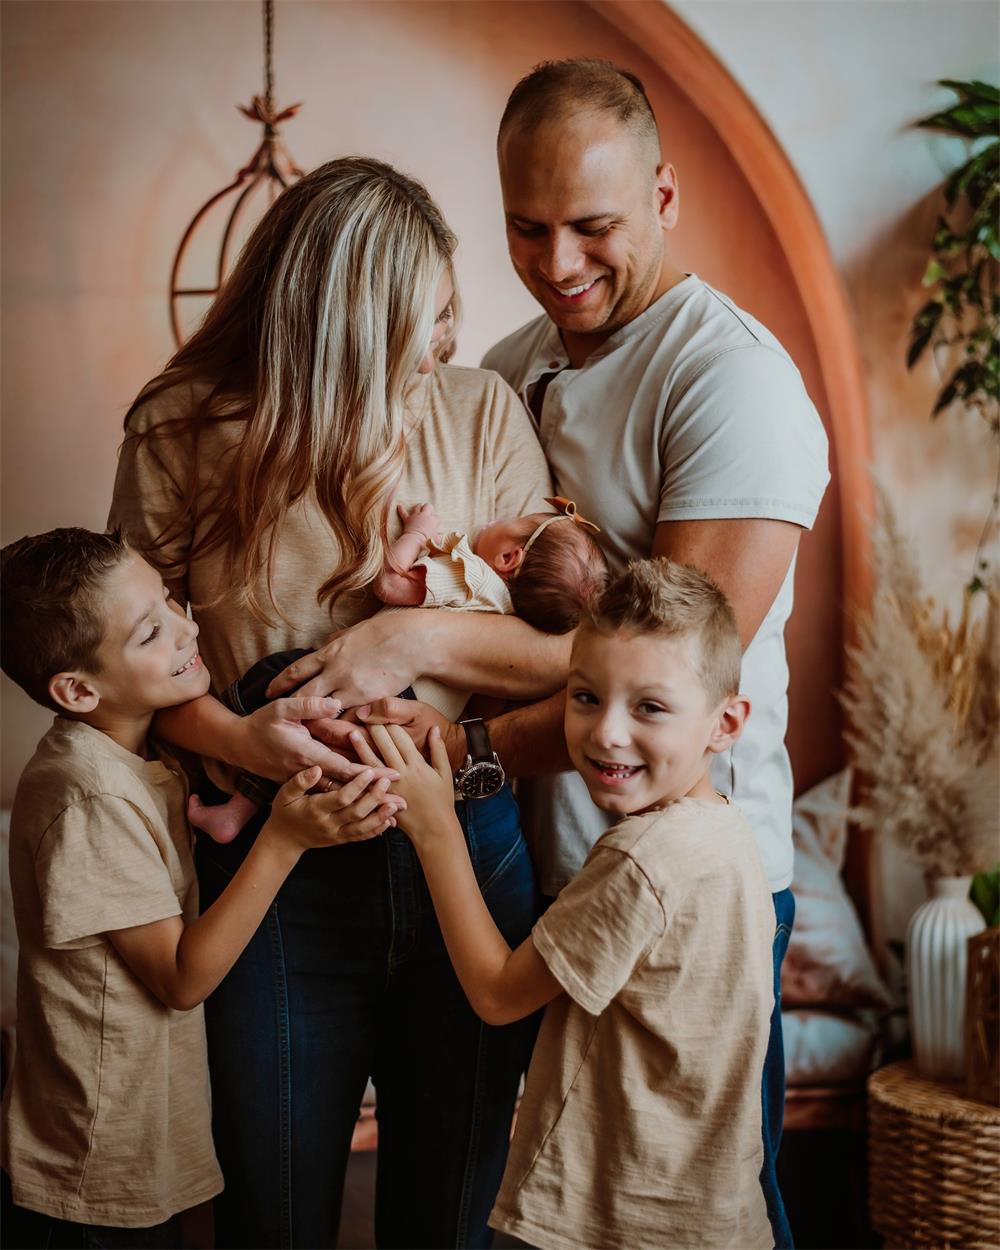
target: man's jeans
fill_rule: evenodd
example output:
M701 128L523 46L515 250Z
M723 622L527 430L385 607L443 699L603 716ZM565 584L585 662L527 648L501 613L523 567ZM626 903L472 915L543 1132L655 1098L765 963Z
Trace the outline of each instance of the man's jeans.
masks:
M372 840L305 852L238 963L206 1003L215 1141L227 1187L215 1204L218 1247L335 1247L344 1176L360 1103L369 1075L376 1085L379 1138L376 1189L376 1241L380 1247L485 1247L492 1241L486 1222L502 1176L519 1079L530 1057L537 1021L534 1017L500 1029L486 1026L473 1013L452 970L417 856L402 831L394 828ZM498 796L456 805L482 894L495 921L513 948L528 935L538 911L535 881L513 794L506 786ZM263 812L233 843L223 846L199 834L197 857L203 909L222 892L263 821Z
M794 1242L776 1177L776 1161L781 1141L785 1091L785 1069L780 1004L780 982L781 968L794 922L795 902L791 889L773 894L776 924L773 946L774 1003L770 1023L770 1032L763 1073L762 1094L762 1128L764 1148L764 1160L760 1176L776 1250L791 1250Z

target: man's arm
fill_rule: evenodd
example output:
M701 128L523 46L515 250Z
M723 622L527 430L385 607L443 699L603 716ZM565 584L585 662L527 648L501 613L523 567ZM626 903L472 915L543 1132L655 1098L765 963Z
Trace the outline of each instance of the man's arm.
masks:
M728 597L735 613L744 651L748 647L778 595L797 548L801 529L791 522L751 518L662 522L656 526L651 554L655 557L665 556L677 562L694 566L712 578Z

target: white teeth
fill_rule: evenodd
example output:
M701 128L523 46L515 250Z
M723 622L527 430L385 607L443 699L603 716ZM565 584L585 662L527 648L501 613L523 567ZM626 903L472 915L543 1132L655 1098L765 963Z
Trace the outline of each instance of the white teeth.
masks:
M582 293L594 285L595 279L588 283L578 286L566 289L562 288L556 288L561 295L571 297Z
M198 659L200 653L196 653L191 659L180 668L171 674L173 676L178 676L191 669Z

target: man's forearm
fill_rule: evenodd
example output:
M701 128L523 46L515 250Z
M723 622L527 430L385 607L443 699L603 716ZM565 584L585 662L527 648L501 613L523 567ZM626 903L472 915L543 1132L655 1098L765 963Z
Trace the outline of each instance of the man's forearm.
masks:
M566 747L563 726L566 692L562 690L544 701L517 708L487 722L492 745L508 775L512 777L523 777L549 774L568 770L572 767Z

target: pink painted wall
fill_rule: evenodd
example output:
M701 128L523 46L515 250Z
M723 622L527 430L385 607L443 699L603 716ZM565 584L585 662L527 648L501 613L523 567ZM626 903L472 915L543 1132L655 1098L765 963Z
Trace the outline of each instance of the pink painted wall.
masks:
M3 6L3 541L60 524L104 525L124 411L138 387L161 365L170 350L165 291L173 251L190 214L251 155L258 131L235 111L261 86L259 7L254 3L23 2ZM458 360L474 363L493 340L536 313L507 262L493 149L495 127L508 91L519 76L542 58L584 54L607 56L637 70L648 85L663 128L666 152L681 174L682 214L673 245L676 262L724 288L787 342L821 408L824 400L815 357L778 240L717 135L644 56L580 3L304 3L282 0L277 13L276 83L279 102L305 101L301 115L286 127L287 144L303 168L348 151L378 155L422 177L461 237L458 271L467 313ZM800 783L820 776L838 728L831 690L840 673L815 641L837 611L829 575L800 599L795 649L811 680L796 693L792 712L800 725L810 716L817 732L800 736ZM3 798L5 802L48 716L5 682L3 718ZM837 560L834 508L830 506L815 540L827 569Z

